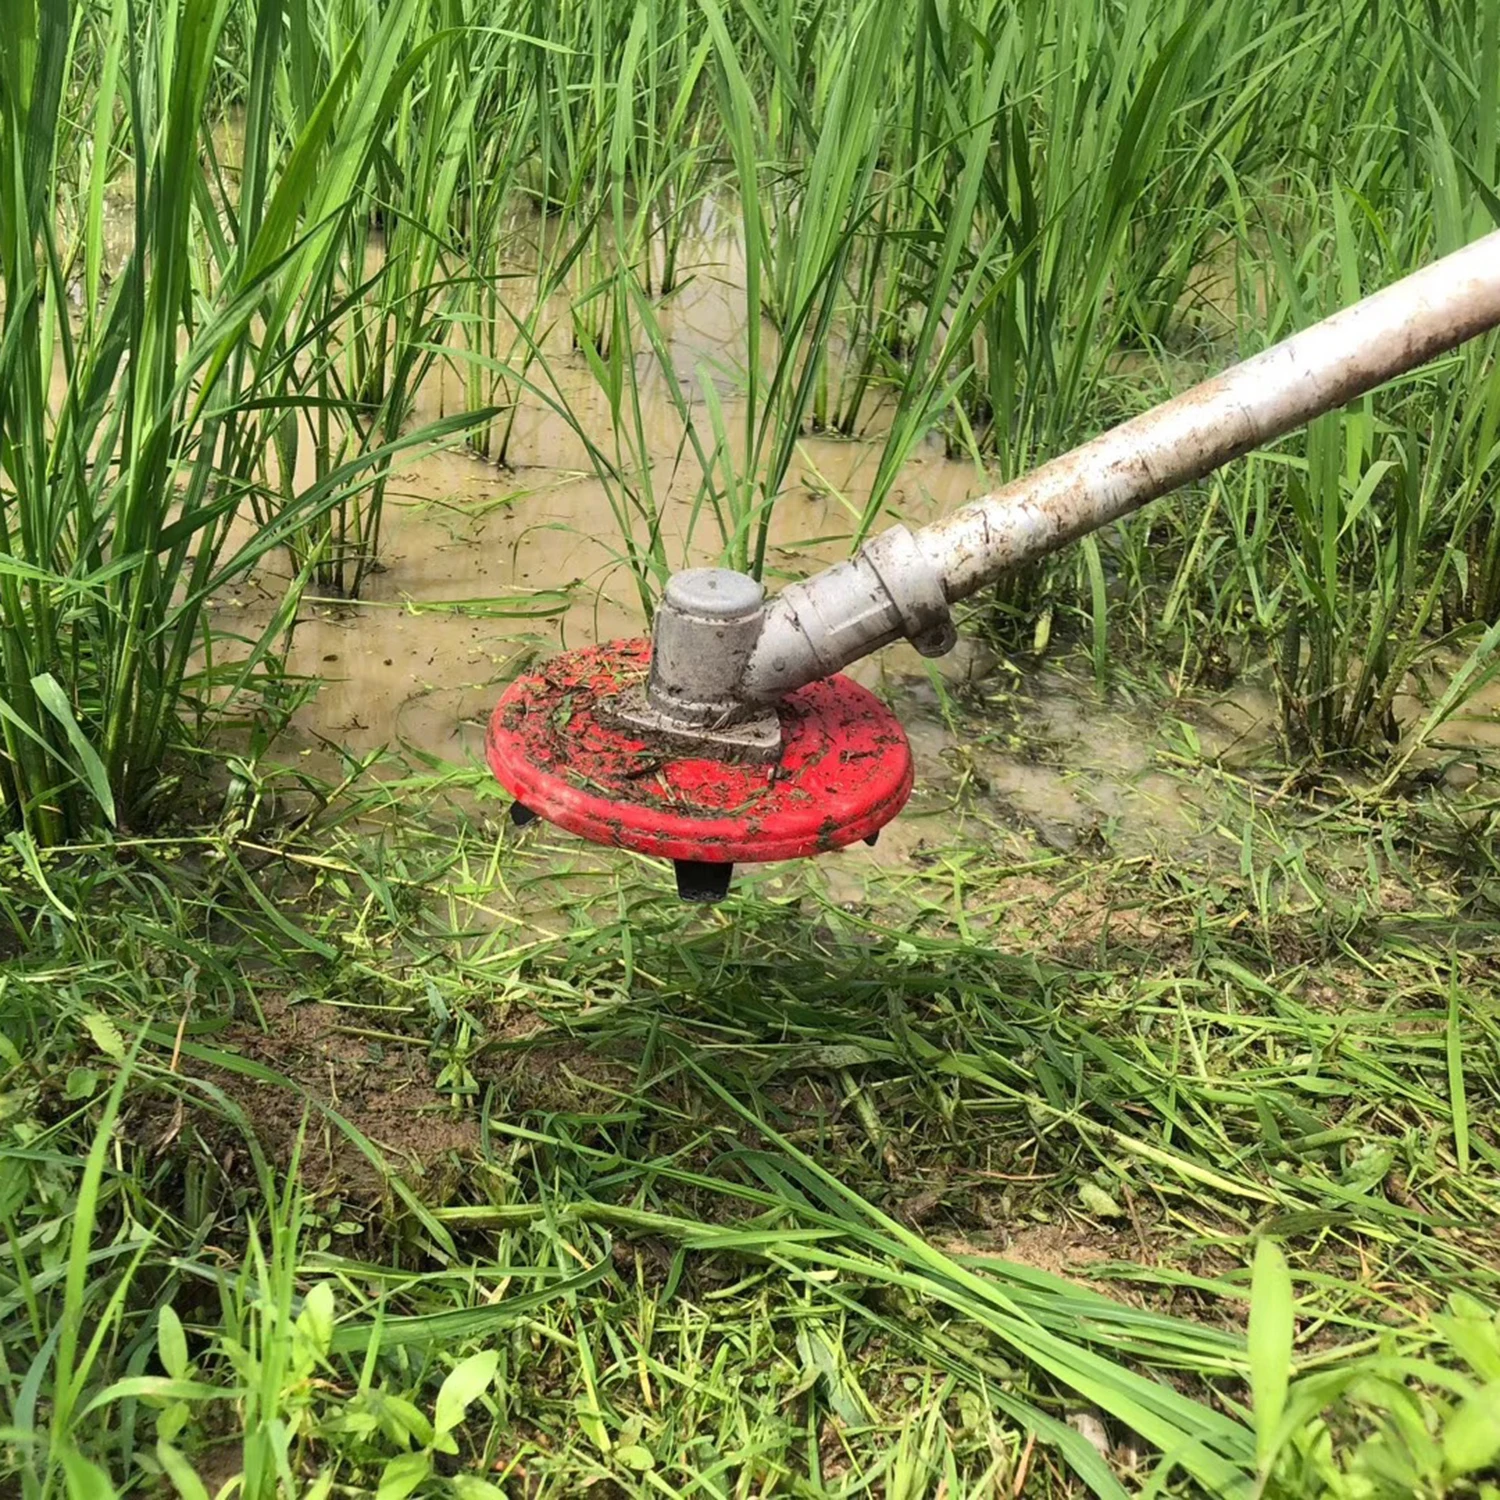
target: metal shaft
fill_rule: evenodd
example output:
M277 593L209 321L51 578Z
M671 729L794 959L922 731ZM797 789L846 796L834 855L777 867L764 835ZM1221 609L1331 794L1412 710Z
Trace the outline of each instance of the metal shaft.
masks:
M768 608L761 636L740 686L743 702L767 702L911 633L911 587L928 600L938 586L947 602L964 598L1022 563L1049 553L1500 324L1500 233L1496 231L1001 488L910 536L917 557L900 578L859 556L787 589Z

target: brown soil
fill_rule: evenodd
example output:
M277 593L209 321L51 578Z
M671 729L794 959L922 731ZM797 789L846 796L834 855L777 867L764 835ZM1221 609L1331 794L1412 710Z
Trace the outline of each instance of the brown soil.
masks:
M454 1118L449 1100L434 1090L432 1066L420 1046L359 1035L359 1014L316 1002L290 1004L282 997L268 997L262 1006L266 1024L238 1023L220 1036L218 1046L277 1072L293 1086L261 1082L183 1057L179 1070L218 1087L244 1112L263 1151L279 1167L289 1163L306 1119L301 1165L305 1183L316 1192L368 1199L384 1199L390 1176L421 1180L424 1199L441 1202L445 1182L458 1183L463 1159L477 1149L478 1133L472 1118ZM160 1150L169 1147L182 1125L180 1106L171 1119L146 1126ZM335 1112L375 1147L384 1163L373 1163L329 1112ZM243 1144L225 1138L226 1168Z
M528 1016L529 1030L524 1022L514 1025L512 1037L486 1047L472 1062L477 1076L496 1087L496 1102L509 1117L566 1113L588 1116L608 1113L618 1108L637 1080L635 1054L612 1057L585 1042L568 1039L533 1041L529 1038L546 1028L536 1017Z
M1001 1252L1004 1258L1017 1264L1072 1279L1092 1265L1128 1257L1135 1247L1123 1232L1113 1231L1091 1223L1064 1223L1025 1226L1009 1236Z
M1025 1225L1013 1231L951 1238L935 1237L935 1246L950 1256L996 1258L1066 1279L1095 1291L1100 1289L1089 1273L1091 1267L1132 1258L1138 1249L1128 1229L1118 1231L1084 1220Z

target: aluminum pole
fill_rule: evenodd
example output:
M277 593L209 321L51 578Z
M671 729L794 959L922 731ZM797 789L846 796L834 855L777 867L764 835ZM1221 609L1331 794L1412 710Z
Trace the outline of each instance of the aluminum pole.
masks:
M896 527L853 558L788 589L769 605L761 637L740 688L744 702L768 702L906 635L935 652L948 640L938 602L963 599L1018 565L1052 552L1500 324L1500 231L1486 236L1006 485L913 534Z

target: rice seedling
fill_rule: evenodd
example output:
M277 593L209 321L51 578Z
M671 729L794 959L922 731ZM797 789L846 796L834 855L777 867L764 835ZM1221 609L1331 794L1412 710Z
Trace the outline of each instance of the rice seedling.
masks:
M288 179L305 198L291 205L307 229L261 312L270 333L258 349L258 370L284 406L271 428L274 463L248 441L236 458L255 478L254 508L261 525L296 509L296 495L308 483L300 456L310 441L313 483L340 485L339 497L313 525L298 524L289 541L295 562L310 568L323 590L353 597L378 558L381 507L393 457L402 450L489 416L485 409L411 432L416 389L433 366L450 321L455 290L450 225L463 183L466 132L451 128L475 116L485 78L461 68L455 34L413 35L422 8L414 5L348 21L330 9L325 36L307 27L281 41L279 17L262 16L266 80L247 87L246 128L265 142L255 154L258 172L278 139L297 140L308 156ZM283 124L276 116L274 85L282 48L321 55L316 73L328 79L321 107ZM323 150L327 171L311 175ZM361 474L362 484L347 486L349 472ZM255 211L266 185L256 181Z
M350 295L340 277L343 221L422 53L402 57L414 6L394 8L339 60L323 95L302 100L306 118L283 136L270 108L287 56L307 46L306 35L283 39L280 12L261 10L253 40L238 174L228 171L205 125L224 8L155 7L138 33L121 5L67 28L56 6L23 9L18 45L6 49L5 445L6 814L27 839L55 843L94 820L139 817L151 799L187 694L204 708L250 685L290 618L283 612L241 659L202 671L212 633L205 607L215 591L283 545L292 549L300 578L325 571L353 588L374 557L381 485L396 454L464 423L412 433L404 424L432 335L426 307L437 264L431 233L417 227L376 280L391 296L378 342L394 383L376 390L339 383L326 352L337 346ZM103 229L116 161L132 172L130 246L122 267L105 266ZM100 54L101 78L77 109L74 57L84 38ZM93 160L76 206L69 200L64 155L81 135ZM312 478L298 471L296 430L305 413L314 413L318 458ZM438 185L454 180L453 164L432 158ZM83 295L81 326L72 325L72 290ZM352 339L355 359L371 325L361 320ZM249 538L235 527L241 513L256 518ZM409 190L428 197L431 175Z
M1487 340L1445 362L1427 378L1325 419L1276 456L1255 460L1243 480L1215 481L1212 500L1183 551L1163 626L1172 629L1180 607L1200 590L1212 590L1206 620L1214 636L1254 620L1280 686L1288 748L1323 755L1376 751L1398 738L1391 707L1418 663L1448 648L1472 649L1464 678L1482 684L1489 670L1490 648L1481 631L1462 627L1489 622L1479 580L1487 568L1485 508L1495 454L1493 342ZM1232 181L1238 317L1256 341L1315 316L1360 288L1469 238L1494 222L1485 184L1498 171L1492 125L1473 105L1498 55L1493 21L1472 10L1449 17L1462 54L1479 59L1471 77L1451 62L1445 36L1411 30L1338 49L1357 64L1336 81L1359 145L1334 173L1298 174L1273 209L1248 199L1237 171ZM1402 130L1419 110L1425 127L1418 137ZM1462 180L1481 185L1478 193L1457 193Z

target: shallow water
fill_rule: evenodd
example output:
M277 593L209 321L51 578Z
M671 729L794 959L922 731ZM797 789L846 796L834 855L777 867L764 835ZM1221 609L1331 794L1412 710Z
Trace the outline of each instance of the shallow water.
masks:
M355 602L308 598L299 616L288 668L320 685L281 747L336 777L337 749L361 755L385 748L453 764L481 765L485 721L505 683L536 656L594 641L642 633L645 615L615 515L622 498L598 478L577 432L539 397L522 396L504 469L457 446L402 463L387 492L378 570ZM938 849L1017 838L1062 856L1088 848L1189 859L1214 821L1163 753L1172 727L1106 706L1088 679L1035 670L1023 684L981 647L969 642L935 665L898 646L852 668L851 675L888 696L907 725L918 773L914 801L873 851L861 847L819 864L833 894L852 900L871 869L900 869ZM697 241L686 248L682 284L656 308L674 378L692 395L694 418L708 428L702 384L712 381L732 435L743 427L743 360L748 324L741 255L716 206L705 202ZM861 439L804 436L775 509L767 567L773 585L846 556L882 454L884 425L876 392ZM637 361L649 479L670 566L719 560L720 536L702 516L690 524L702 477L662 371L650 355ZM1252 764L1274 743L1275 697L1256 682L1240 682L1226 695L1183 706L1203 753L1228 765ZM931 441L900 470L886 517L920 524L992 487L982 468L950 459ZM558 314L544 340L549 378L599 446L612 447L613 415L584 358L569 346L566 297L558 297ZM1500 748L1499 683L1480 692L1437 736L1450 783L1467 787L1479 776L1472 759ZM281 559L213 602L221 628L262 626L284 590L287 564ZM468 400L455 366L440 364L417 392L415 420L423 423L464 408ZM1395 704L1403 725L1418 724L1456 663L1447 663ZM112 201L105 219L107 270L129 250L129 195ZM532 274L522 225L519 256L505 268L522 297ZM1172 373L1185 385L1199 373L1185 367Z
M537 654L643 632L644 614L633 575L623 561L610 492L592 472L577 436L556 413L529 399L518 417L508 470L457 449L429 454L404 466L387 496L379 570L356 602L308 599L299 616L289 668L322 684L296 720L282 750L320 759L329 745L362 754L385 746L452 763L481 764L485 722L505 682ZM928 663L902 645L856 665L850 673L892 700L907 726L918 773L913 803L872 850L862 846L818 863L834 899L854 899L871 869L898 869L938 848L1022 836L1044 851L1067 852L1093 839L1125 852L1167 851L1195 836L1200 820L1176 779L1157 770L1154 729L1103 706L1091 684L1045 674L1025 685L1024 732L987 733L993 713L983 700L996 686L1004 691L1003 719L1016 718L1016 682L985 648L966 642L941 662ZM776 579L800 576L846 555L883 449L878 420L868 438L805 437L774 513L768 571ZM681 380L712 363L729 387L728 355L744 342L745 307L732 248L720 243L721 260L700 265L684 292L666 302L661 317ZM716 561L719 537L712 526L687 527L700 470L682 451L682 420L661 381L645 385L645 427L672 565ZM920 523L987 490L986 475L971 463L951 461L931 442L905 465L892 492L888 518ZM599 442L609 432L610 415L581 357L562 350L552 356L553 373L576 411L590 413ZM285 575L257 578L216 604L223 624L240 611L247 624L264 619ZM438 371L421 392L420 419L463 405L452 371ZM722 396L730 428L743 416L739 403Z

